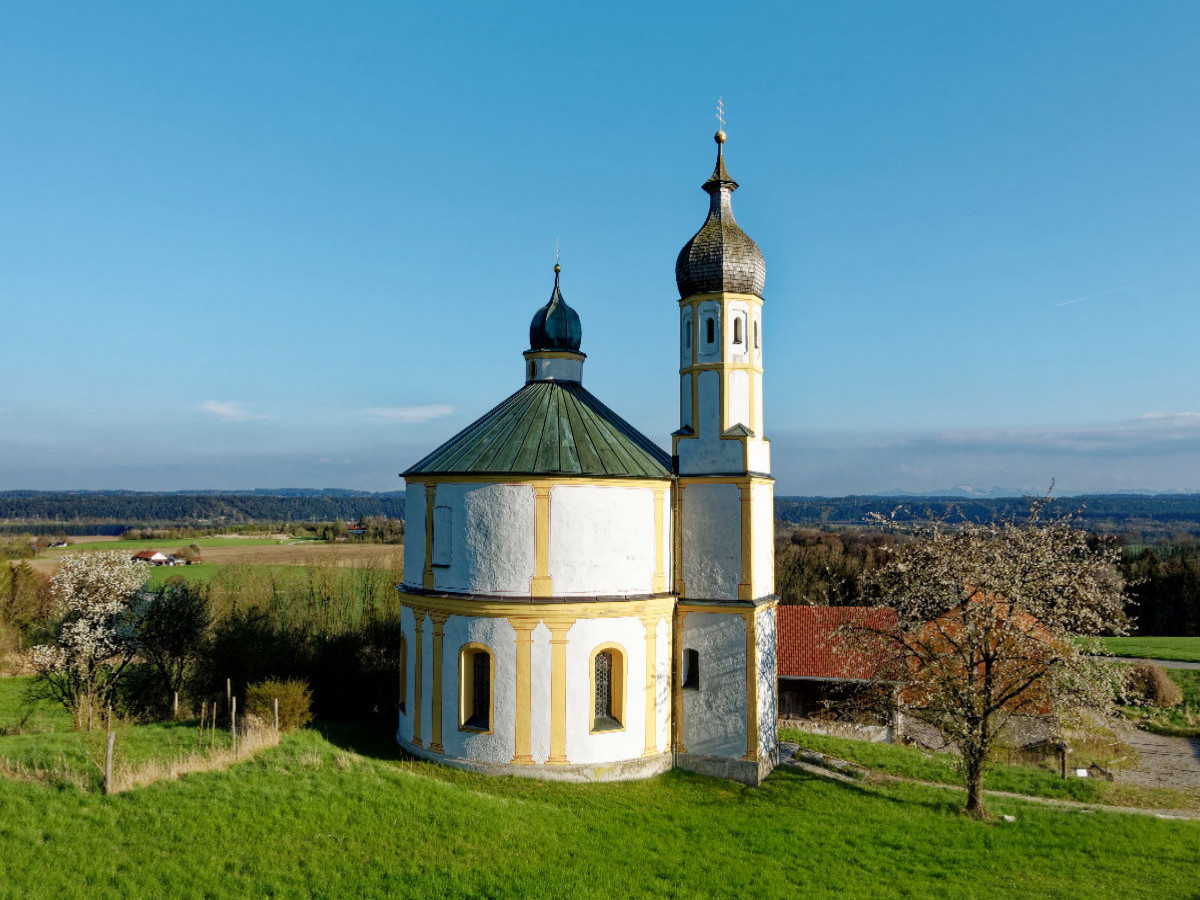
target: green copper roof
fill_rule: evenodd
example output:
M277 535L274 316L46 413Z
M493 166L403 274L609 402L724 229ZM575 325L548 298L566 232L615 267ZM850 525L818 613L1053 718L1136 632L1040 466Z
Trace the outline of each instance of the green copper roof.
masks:
M406 477L421 474L482 474L660 478L671 478L671 457L600 402L578 382L532 381L402 474Z

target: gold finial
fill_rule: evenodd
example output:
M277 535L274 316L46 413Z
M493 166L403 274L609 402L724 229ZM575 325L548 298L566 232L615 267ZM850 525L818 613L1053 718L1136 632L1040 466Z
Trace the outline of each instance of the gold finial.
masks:
M723 100L723 95L718 99L716 116L719 124L719 128L714 137L715 141L719 144L723 144L727 138L724 130L725 118L725 112Z
M557 237L555 243L555 254L556 260L554 268L555 274L561 273L559 240Z

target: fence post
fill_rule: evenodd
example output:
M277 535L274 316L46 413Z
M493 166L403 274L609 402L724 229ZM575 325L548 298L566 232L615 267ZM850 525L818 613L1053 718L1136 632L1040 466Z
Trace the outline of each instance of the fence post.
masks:
M227 677L226 688L226 706L227 710L231 708L232 691L231 690L231 679Z
M173 694L173 718L178 720L179 702L179 695L177 690Z
M278 698L274 698L274 729L277 735L278 734L279 728L279 703Z
M115 738L116 736L115 731L109 730L107 738L107 745L106 750L104 780L102 790L105 795L112 793L113 775L113 759Z
M230 727L231 742L236 758L237 752L236 721L236 697L231 697Z

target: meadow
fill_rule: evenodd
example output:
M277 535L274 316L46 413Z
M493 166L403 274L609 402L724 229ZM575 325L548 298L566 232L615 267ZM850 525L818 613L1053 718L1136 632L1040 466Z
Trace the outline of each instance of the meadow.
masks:
M994 812L1015 816L1016 822L968 820L957 812L961 800L954 792L906 784L844 784L783 767L757 789L680 772L632 783L575 785L473 775L400 758L388 735L359 728L329 728L287 735L281 745L220 773L200 773L110 797L73 788L0 779L0 897L126 897L130 896L479 897L853 897L1194 897L1200 873L1200 823L1050 808L1018 801L994 800Z
M1200 663L1200 637L1155 637L1105 637L1103 641L1109 653L1122 657L1149 658L1193 662Z

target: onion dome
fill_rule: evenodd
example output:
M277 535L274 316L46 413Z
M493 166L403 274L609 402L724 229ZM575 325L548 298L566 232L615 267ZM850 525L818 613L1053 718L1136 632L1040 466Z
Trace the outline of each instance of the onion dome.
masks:
M761 297L765 280L765 265L762 253L755 243L735 222L731 205L731 194L739 185L728 174L723 159L722 146L726 139L725 131L717 131L715 138L719 149L714 172L702 187L710 196L710 209L704 225L680 251L676 264L676 279L681 298L695 294L726 291L750 294Z
M560 291L559 282L560 265L554 265L555 277L554 287L549 302L535 313L530 325L530 351L541 351L556 350L578 352L581 342L581 325L579 316L564 300Z

